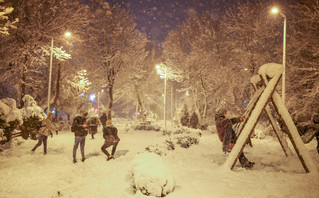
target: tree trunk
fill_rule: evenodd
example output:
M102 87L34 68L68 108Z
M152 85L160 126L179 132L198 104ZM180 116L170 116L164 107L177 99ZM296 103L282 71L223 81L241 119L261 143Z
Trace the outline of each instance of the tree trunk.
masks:
M201 77L201 85L203 90L204 98L204 108L202 118L206 118L207 110L207 91L204 85L203 79ZM199 117L201 117L200 114Z
M56 107L56 112L55 119L53 120L57 121L58 117L58 111L57 102L60 97L60 88L61 82L60 84L61 78L61 63L58 64L57 78L56 85L56 89L53 105L53 107Z
M109 97L108 112L107 110L108 115L107 116L110 121L112 118L112 114L113 98L113 93L114 77L114 69L112 68L108 70L108 83Z
M135 83L135 89L138 105L139 110L140 108L140 113L142 114L140 114L143 121L147 120L146 119L146 117L143 101L141 99L138 89L137 85Z
M24 107L24 103L23 98L25 96L26 92L26 65L28 58L29 57L25 56L24 63L22 65L21 81L21 88L20 92L21 90L20 99L20 108L23 108Z

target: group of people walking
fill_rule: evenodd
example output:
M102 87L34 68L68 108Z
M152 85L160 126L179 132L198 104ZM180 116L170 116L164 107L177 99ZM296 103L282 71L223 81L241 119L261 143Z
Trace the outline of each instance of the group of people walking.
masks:
M86 160L84 148L85 148L85 141L90 127L94 127L93 131L90 129L92 137L94 140L94 135L97 131L97 125L92 126L87 120L88 113L84 113L80 116L76 116L73 120L72 128L72 132L74 132L75 137L73 151L73 163L77 163L76 153L80 144L80 150L82 159L80 160L83 162ZM103 127L103 134L104 142L100 150L107 156L107 161L114 159L114 155L118 144L120 140L118 136L118 132L117 128L113 125L111 120L107 120L107 116L104 112L100 119L101 123ZM53 135L52 131L57 131L52 122L54 114L51 112L49 112L47 118L43 120L40 128L38 131L38 142L31 151L33 154L37 148L43 143L44 155L47 153L47 139L50 134L51 138ZM111 154L105 149L113 145L112 149Z

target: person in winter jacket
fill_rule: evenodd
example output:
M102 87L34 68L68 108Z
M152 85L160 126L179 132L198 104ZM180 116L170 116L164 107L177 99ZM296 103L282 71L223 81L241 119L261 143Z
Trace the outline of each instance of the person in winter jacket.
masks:
M104 129L106 127L107 117L105 113L104 112L100 118L100 121Z
M38 131L38 142L33 148L31 151L33 153L34 153L36 149L41 145L43 141L44 151L44 155L46 155L47 151L47 139L49 135L50 135L52 139L53 135L52 131L57 131L55 127L52 122L52 121L54 114L51 112L49 112L47 118L45 119L41 122L41 126L39 130Z
M82 158L82 162L84 162L86 158L85 157L84 151L85 141L86 136L88 133L86 129L88 126L86 123L86 118L88 114L89 113L85 113L81 116L76 116L73 121L73 124L75 128L75 133L74 131L75 136L75 140L73 150L73 163L77 163L76 157L76 153L79 143L80 145L81 154Z
M231 151L236 142L236 136L235 132L232 127L232 124L238 123L244 120L242 119L244 118L237 118L229 119L224 116L227 114L227 110L223 108L222 108L217 111L217 112L215 116L216 126L219 138L222 143L222 149L224 153L228 152L232 152ZM239 161L242 167L247 169L252 168L255 163L254 162L250 162L245 156L243 152L242 152L239 157Z
M197 115L194 111L190 119L190 124L191 128L192 128L196 129L198 125L199 120Z
M89 126L88 125L89 132L91 135L92 139L94 139L94 135L97 133L97 129L100 124L99 119L96 117L90 117L87 122Z
M116 148L120 140L120 139L118 136L118 132L117 128L113 125L111 120L108 120L106 123L106 127L103 128L103 137L105 140L104 144L102 145L101 150L107 157L107 161L111 160L109 159L114 159L114 154L116 150ZM107 148L111 146L113 146L111 154L111 156L106 149Z

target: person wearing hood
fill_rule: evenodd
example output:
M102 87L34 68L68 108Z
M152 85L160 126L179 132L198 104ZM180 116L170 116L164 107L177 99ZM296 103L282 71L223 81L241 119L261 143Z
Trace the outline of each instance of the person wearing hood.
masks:
M103 137L105 140L104 144L102 145L101 150L107 157L107 161L111 160L109 159L114 159L114 155L116 150L116 148L120 140L120 139L118 136L118 132L117 128L113 125L111 120L108 120L106 123L106 127L103 128ZM106 149L111 146L113 146L112 149L111 156L109 153Z
M244 120L244 118L242 117L229 119L225 117L228 111L224 108L220 108L217 112L215 116L216 126L219 138L222 143L222 149L224 153L231 152L232 149L236 142L236 134L232 127L232 125L240 122ZM245 156L243 152L242 152L239 157L239 161L242 167L248 169L253 167L255 163L254 162L250 162Z
M39 130L38 131L38 142L33 148L31 151L33 153L34 153L36 149L41 145L43 141L44 151L44 155L48 154L47 153L47 139L49 135L50 135L52 139L53 135L52 131L57 131L57 130L53 124L52 122L54 115L52 112L48 112L48 114L47 118L42 121L41 122L41 126Z

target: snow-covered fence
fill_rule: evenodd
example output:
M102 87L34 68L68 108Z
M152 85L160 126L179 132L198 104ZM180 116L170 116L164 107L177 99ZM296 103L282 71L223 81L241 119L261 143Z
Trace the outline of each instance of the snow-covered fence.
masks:
M150 153L146 152L146 153L137 154L133 160L132 165L132 173L133 187L138 191L139 191L145 195L160 197L163 197L170 193L174 190L175 186L175 180L170 172L169 168L165 165L162 159L158 155L154 153Z

